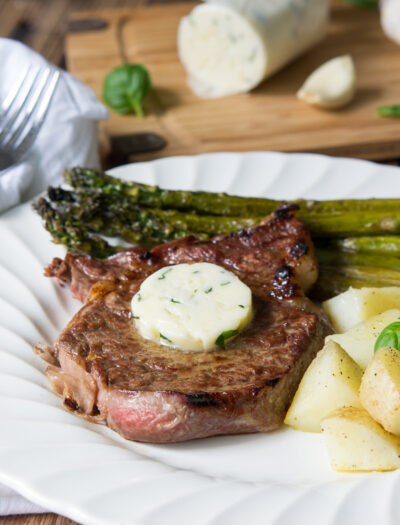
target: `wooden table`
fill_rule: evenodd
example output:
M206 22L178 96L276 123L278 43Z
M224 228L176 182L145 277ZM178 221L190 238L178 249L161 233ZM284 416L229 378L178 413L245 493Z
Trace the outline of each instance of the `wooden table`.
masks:
M119 7L132 7L149 5L157 3L162 4L171 3L172 0L20 0L16 1L6 0L0 0L0 36L16 39L22 41L40 53L51 62L62 67L64 63L64 40L68 24L69 12L82 10ZM177 2L186 0L173 0ZM44 11L46 16L43 16Z

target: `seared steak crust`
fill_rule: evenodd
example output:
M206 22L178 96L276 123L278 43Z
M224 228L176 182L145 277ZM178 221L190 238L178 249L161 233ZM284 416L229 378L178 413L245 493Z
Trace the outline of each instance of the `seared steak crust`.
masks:
M70 285L72 293L83 302L93 284L101 280L117 280L123 282L144 278L158 269L168 265L203 261L218 264L233 272L259 296L271 295L280 299L302 296L317 279L317 269L311 237L300 220L293 217L297 206L289 205L281 205L275 213L254 227L234 233L217 236L208 241L198 241L194 237L190 237L164 244L147 251L143 246L130 248L104 260L100 260L84 255L67 255L64 260L57 258L45 269L45 276L55 277L62 283Z
M59 337L55 346L55 354L65 372L86 381L93 397L91 414L100 413L110 426L129 439L157 442L169 442L221 434L272 430L280 425L300 379L310 361L321 346L327 331L316 315L279 302L273 298L266 300L256 299L254 303L255 315L249 327L227 344L227 348L211 352L187 353L164 347L142 338L135 329L130 308L130 301L136 287L130 286L125 291L111 283L100 283L93 288L85 305ZM87 404L87 391L82 400L79 392L74 392L70 384L68 399L74 401L73 409L82 411L81 402Z
M49 376L56 391L63 396L66 407L79 413L105 420L109 426L128 439L156 442L172 442L213 435L265 431L277 428L282 422L302 375L330 330L303 293L316 281L317 272L310 235L294 216L292 207L283 207L254 228L202 242L190 238L157 247L150 251L140 248L129 249L104 261L99 261L87 256L67 256L65 260L55 260L47 270L47 274L69 283L75 294L86 302L59 337L53 349L54 355L61 368L49 367ZM209 352L187 353L158 345L141 337L134 326L130 305L131 298L148 275L162 266L200 261L214 262L233 272L253 290L254 318L248 327L222 349Z

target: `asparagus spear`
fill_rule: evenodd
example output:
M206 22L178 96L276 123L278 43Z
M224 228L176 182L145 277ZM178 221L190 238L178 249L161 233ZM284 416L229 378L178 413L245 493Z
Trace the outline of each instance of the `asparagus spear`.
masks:
M340 237L377 235L392 234L396 234L400 233L400 211L396 210L375 209L368 211L352 211L335 212L323 214L308 214L302 210L297 214L298 218L302 219L307 228L310 230L311 234L317 237Z
M43 198L41 198L33 203L33 207L39 214L45 222L45 227L52 236L54 242L58 244L64 244L71 253L83 253L91 255L98 258L103 258L114 254L123 249L122 247L115 247L108 244L105 240L98 236L89 234L85 228L77 221L70 217L62 214L52 208L48 201Z
M373 287L396 286L400 286L400 271L392 270L388 270L383 268L354 266L332 266L320 265L319 272L319 277L310 294L313 299L320 300L325 300L333 296L345 291L350 287L358 288L366 286Z
M141 209L133 205L126 206L125 200L110 201L109 196L96 193L75 193L50 187L48 191L48 197L62 215L71 217L89 231L96 232L112 237L117 236L132 244L139 244L151 246L186 236L193 233L182 229L172 227L169 223L162 222L146 208Z
M261 198L232 196L224 193L215 193L195 191L165 190L158 187L133 182L125 181L95 170L83 168L74 168L64 171L64 178L72 187L80 191L97 189L106 194L126 198L133 204L139 204L153 208L186 210L204 214L244 217L264 216L269 214L283 201ZM319 201L301 199L292 201L300 206L300 213L299 217L308 216L308 213L354 212L380 210L398 210L400 206L400 199L374 199Z
M338 266L361 266L376 267L396 270L400 270L400 258L386 254L382 255L378 253L354 253L340 252L330 249L317 247L316 252L317 258L320 264L337 267Z
M180 214L173 210L166 215L158 210L149 211L133 205L126 199L115 199L111 196L92 192L78 192L68 191L58 187L48 187L48 194L49 200L58 207L62 205L63 213L68 213L85 223L89 229L112 236L122 236L127 242L147 244L153 244L175 239L192 234L204 239L209 238L210 234L204 233L204 229L208 229L208 218L203 216L197 217ZM390 235L386 236L368 236L340 238L314 238L315 245L322 249L327 249L334 252L364 253L368 254L400 256L400 236ZM180 225L188 219L193 229L189 230L184 228L176 229L176 220ZM168 215L172 218L175 229L166 224L165 220ZM146 231L144 219L148 219ZM129 223L129 215L133 218ZM214 234L221 230L213 230ZM150 230L149 224L154 225ZM135 232L135 223L138 222ZM217 221L217 227L221 224Z
M118 235L131 242L144 242L148 244L175 239L192 233L201 234L205 238L222 233L227 233L249 227L260 221L262 216L255 215L246 217L242 217L203 215L187 212L182 212L172 209L167 210L148 208L134 204L126 197L118 197L112 194L86 190L77 192L70 199L80 203L83 211L79 217L83 220L98 221L99 227L96 231L109 226L112 229L102 232L108 235ZM391 211L380 208L363 211L346 210L342 211L322 213L302 208L297 215L302 220L313 236L320 237L346 237L354 235L377 235L385 233L400 234L400 209ZM149 241L142 240L149 233Z
M164 190L159 187L121 180L95 170L80 168L73 168L64 172L64 180L74 188L81 190L86 189L90 190L97 189L108 195L112 195L119 198L123 197L129 199L131 203L144 205L153 208L187 210L192 210L200 213L220 215L236 215L240 216L255 215L267 215L278 205L276 200L252 198L245 199L240 197L230 196L224 193L195 192L178 190Z
M206 216L184 213L174 210L164 210L152 209L133 205L125 199L118 199L111 195L106 195L94 192L83 192L75 193L57 188L48 188L48 196L64 214L71 216L90 230L109 236L118 236L129 242L137 244L154 245L192 235L204 240L218 234L242 229L251 226L257 219Z
M359 237L351 237L342 239L316 240L314 241L317 243L328 248L341 251L353 253L383 254L391 255L399 257L400 255L400 236L393 236L373 236L367 237L363 236Z

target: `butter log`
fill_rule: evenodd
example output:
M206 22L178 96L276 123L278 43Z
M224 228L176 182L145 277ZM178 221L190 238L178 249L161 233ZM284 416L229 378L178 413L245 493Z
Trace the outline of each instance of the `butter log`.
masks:
M190 14L182 18L178 31L178 53L188 75L188 82L192 90L200 97L208 98L225 96L249 91L280 69L293 59L319 42L326 35L329 12L329 0L214 0L195 7Z

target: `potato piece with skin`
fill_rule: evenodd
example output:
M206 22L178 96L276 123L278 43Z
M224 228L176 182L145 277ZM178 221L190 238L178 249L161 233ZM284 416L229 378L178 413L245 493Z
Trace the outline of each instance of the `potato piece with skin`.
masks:
M327 337L326 341L332 340L339 344L354 360L364 371L373 357L374 353L374 346L377 338L386 326L400 318L400 309L392 309L371 318L363 322L358 324L343 334L334 334Z
M285 419L285 423L298 430L313 432L320 432L320 421L333 410L346 405L361 406L358 394L361 380L362 372L358 365L353 361L339 345L330 340L317 355L310 365L303 377Z
M362 404L372 417L377 421L389 432L400 435L400 351L394 348L388 347L383 347L378 349L363 376L360 388L360 399Z
M375 421L371 417L366 410L353 407L344 407L336 410L323 419L321 426L330 458L332 469L338 471L385 471L400 468L400 438L386 431Z
M336 331L340 333L345 332L357 324L366 320L373 316L377 315L391 309L400 307L400 287L395 287L369 288L365 287L358 289L350 288L346 291L324 302L323 307Z

